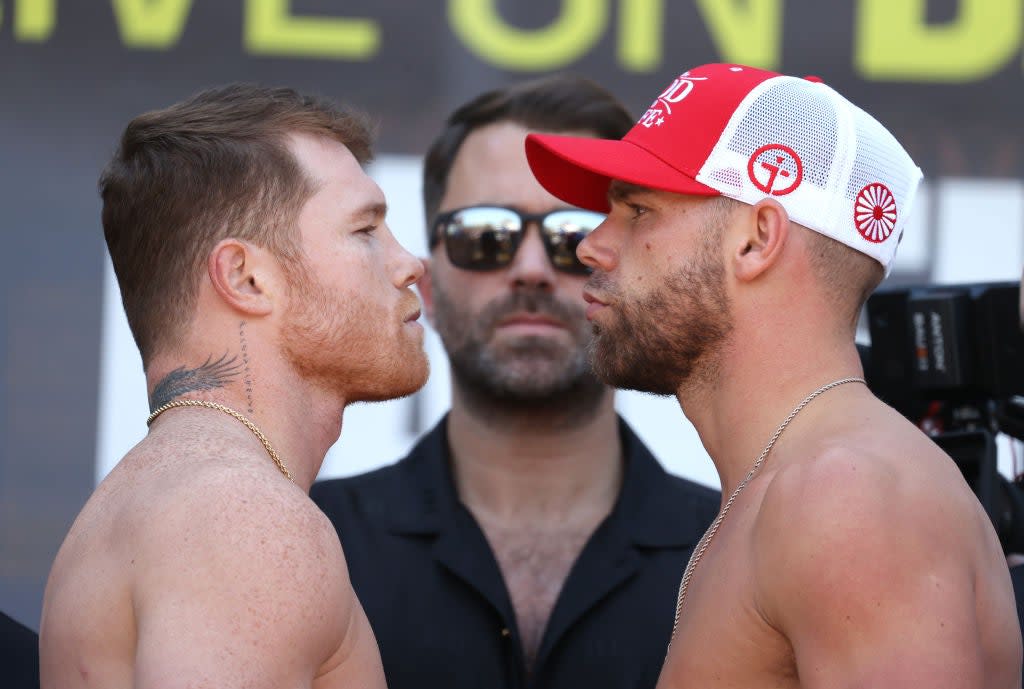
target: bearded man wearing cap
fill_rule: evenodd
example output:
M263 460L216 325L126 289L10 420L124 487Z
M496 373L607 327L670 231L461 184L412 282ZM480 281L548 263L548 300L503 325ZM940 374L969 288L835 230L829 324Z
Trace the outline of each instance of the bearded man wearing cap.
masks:
M952 460L911 423L875 397L865 385L853 335L863 302L889 271L922 175L900 143L876 120L815 78L800 79L739 65L704 65L675 78L621 142L532 134L525 143L531 168L545 189L568 203L610 214L578 247L578 257L593 270L583 293L595 335L592 351L596 372L614 386L676 396L717 466L723 489L723 506L681 576L673 636L658 687L1020 687L1021 639L1007 567L993 527Z

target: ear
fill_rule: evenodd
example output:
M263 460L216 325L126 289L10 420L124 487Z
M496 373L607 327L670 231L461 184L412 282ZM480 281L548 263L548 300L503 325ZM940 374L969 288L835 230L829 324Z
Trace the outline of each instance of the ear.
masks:
M217 294L228 304L239 311L254 316L265 316L272 311L272 301L267 290L268 269L266 268L267 252L250 243L234 238L229 238L220 241L209 254L207 264L208 275Z
M431 257L422 259L424 267L424 273L417 283L417 287L419 291L424 307L424 311L428 321L433 323L434 319L434 307L432 277L433 269L433 262Z
M753 281L777 263L789 238L790 222L787 211L775 199L764 199L751 207L745 217L744 223L740 228L740 235L738 245L732 257L736 277L741 281Z

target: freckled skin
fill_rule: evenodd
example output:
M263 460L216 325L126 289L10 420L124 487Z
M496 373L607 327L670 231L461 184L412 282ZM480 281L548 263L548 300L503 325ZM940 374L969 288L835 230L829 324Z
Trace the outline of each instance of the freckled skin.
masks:
M351 687L385 689L383 670L375 637L347 576L348 569L335 529L306 494L330 446L337 440L344 408L349 402L385 399L416 391L428 374L420 329L412 323L420 305L411 287L423 274L423 263L399 246L384 222L384 195L341 142L296 134L288 145L314 187L294 222L305 261L295 278L262 249L228 238L212 250L200 287L194 327L179 350L154 356L146 370L151 394L170 373L193 394L238 410L253 407L255 423L276 447L294 482L282 474L262 442L239 420L214 408L173 408L154 419L147 436L120 461L86 503L57 554L47 583L40 633L41 684L44 689L187 687L308 688ZM181 375L229 348L226 365L243 340L245 373L221 366L203 380ZM241 315L248 319L240 338Z
M198 686L224 686L228 675L244 686L285 686L289 665L298 660L320 676L310 687L352 686L385 687L375 642L346 577L335 575L348 571L334 530L301 490L284 479L252 443L251 433L239 423L213 435L202 417L181 429L193 435L186 442L162 432L124 458L98 489L76 521L54 564L42 621L46 642L42 649L44 687L126 687L171 686L169 682L192 676ZM188 458L212 454L219 458L196 466ZM323 610L337 610L337 615L323 615Z

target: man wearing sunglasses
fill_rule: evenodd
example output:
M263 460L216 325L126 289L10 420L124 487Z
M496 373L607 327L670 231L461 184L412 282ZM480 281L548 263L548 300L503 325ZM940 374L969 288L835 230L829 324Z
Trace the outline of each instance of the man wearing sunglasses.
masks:
M576 246L605 216L566 205L540 187L527 168L524 139L532 130L619 139L630 127L633 119L609 93L589 81L561 76L485 93L453 112L425 159L424 190L430 254L428 274L420 283L427 314L441 336L451 364L452 409L399 464L362 476L315 484L312 495L338 528L348 559L352 580L375 631L390 689L434 687L651 688L655 684L673 624L671 607L686 560L718 508L718 492L666 474L614 409L613 392L591 374L587 352L592 336L581 293L588 271L576 258Z

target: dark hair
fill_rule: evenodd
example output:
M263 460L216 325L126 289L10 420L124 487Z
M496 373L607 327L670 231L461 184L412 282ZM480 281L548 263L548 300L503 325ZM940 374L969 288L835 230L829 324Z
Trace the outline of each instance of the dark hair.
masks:
M879 261L826 235L807 229L807 242L811 266L829 298L833 301L851 331L855 331L864 304L885 277L885 269Z
M605 89L589 79L567 74L557 74L486 92L458 108L449 116L442 131L430 147L425 158L423 178L423 199L428 233L444 196L452 165L464 140L474 130L496 122L511 121L530 129L552 132L580 131L591 132L599 138L621 139L634 124L634 119L621 102Z
M164 109L146 113L131 120L121 138L119 148L101 175L99 188L103 203L102 218L105 238L119 284L128 322L145 365L158 347L179 344L195 308L200 275L211 248L227 236L245 239L269 249L293 267L302 258L294 220L313 190L312 182L287 146L290 134L306 134L340 141L362 165L371 159L372 129L365 117L327 101L288 89L236 84L210 89Z

